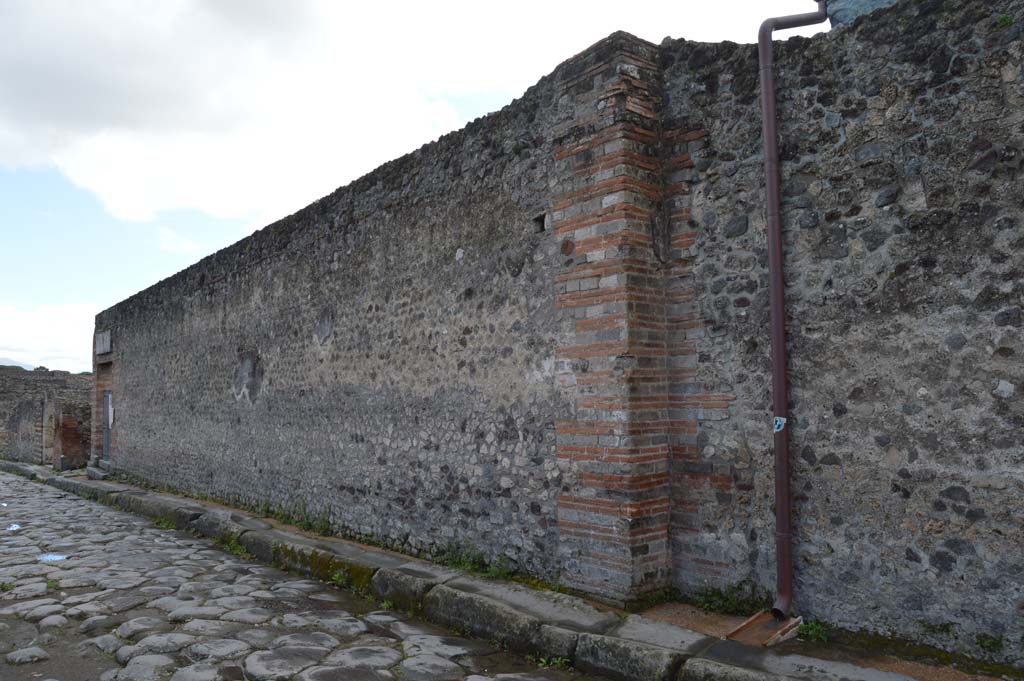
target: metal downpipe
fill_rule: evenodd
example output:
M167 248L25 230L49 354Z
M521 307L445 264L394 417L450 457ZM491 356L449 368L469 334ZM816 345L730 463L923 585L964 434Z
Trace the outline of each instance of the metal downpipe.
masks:
M789 440L787 423L788 408L787 361L785 326L785 293L781 225L781 201L777 114L772 35L774 31L822 23L827 19L827 2L817 1L817 12L766 19L760 27L758 45L759 53L765 170L766 222L769 263L773 417L775 468L777 591L771 614L780 620L788 616L793 600L793 567Z

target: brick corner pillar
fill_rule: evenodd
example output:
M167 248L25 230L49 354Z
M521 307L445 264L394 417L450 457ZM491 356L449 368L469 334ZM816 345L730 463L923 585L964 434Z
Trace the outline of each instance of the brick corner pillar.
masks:
M570 474L558 502L559 532L566 555L561 583L621 604L669 585L671 560L669 547L671 430L670 363L666 346L666 259L671 248L659 151L661 76L656 46L619 32L569 62L561 84L563 99L573 102L575 115L557 130L555 161L561 182L554 193L553 226L565 258L556 283L557 304L569 329L556 355L560 383L575 394L574 420L556 423L557 457Z

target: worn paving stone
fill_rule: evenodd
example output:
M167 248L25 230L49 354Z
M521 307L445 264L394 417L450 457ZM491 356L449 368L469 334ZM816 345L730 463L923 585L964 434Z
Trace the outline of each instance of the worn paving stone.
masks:
M174 659L165 655L142 655L131 660L124 669L120 670L116 676L116 681L161 681L165 674L176 666Z
M311 632L309 633L300 633L281 636L271 641L268 647L271 649L282 647L300 647L305 646L332 649L339 645L338 639L321 632Z
M181 632L200 636L218 637L241 628L241 624L216 620L195 619L183 624L180 628Z
M41 648L33 646L33 647L24 648L11 652L6 657L7 664L16 665L28 664L49 659L49 654Z
M137 647L147 653L166 653L175 652L195 642L196 638L188 634L176 633L161 633L147 636L138 641Z
M246 596L233 596L213 597L211 591L211 598L207 600L206 605L211 606L224 607L231 611L247 609L256 607L257 603L256 599Z
M46 605L35 608L23 616L23 619L29 622L37 622L51 615L61 613L65 610L64 606L57 604L50 605Z
M356 669L334 666L318 666L306 670L294 678L298 681L388 681L396 678L394 674L386 671L363 669Z
M246 608L225 613L219 618L225 621L249 624L261 624L270 620L275 615L272 611L262 608Z
M424 654L402 660L400 667L400 676L406 681L458 681L464 678L465 674L464 670L457 664L439 656Z
M330 665L353 669L375 669L382 670L389 669L402 660L403 656L398 650L382 646L356 646L337 651L328 656L324 661L324 665Z
M8 606L0 610L0 615L22 615L35 609L41 606L56 604L58 601L52 598L34 599Z
M207 663L199 663L178 669L171 677L170 681L222 681L220 670L215 664Z
M88 618L81 623L77 629L78 633L85 634L112 628L118 625L118 621L112 617L100 615Z
M498 647L490 643L459 638L428 635L413 635L403 640L403 649L408 657L424 654L430 654L451 659L473 655L489 655L498 651Z
M11 537L0 536L0 581L14 582L14 588L0 595L0 680L30 678L19 670L43 669L57 681L386 681L426 679L462 679L479 669L523 669L525 661L498 652L491 643L452 636L452 632L394 611L386 611L347 592L219 551L207 540L153 527L151 523L128 513L0 473L8 513L33 520ZM68 555L67 560L45 565L35 559L44 550ZM51 674L49 665L62 661L69 673ZM573 681L588 681L577 674Z
M172 625L165 620L153 617L142 617L129 620L118 626L114 633L118 636L125 639L133 639L142 633L147 633L155 631L162 631L171 629Z
M112 613L118 613L134 609L150 600L150 595L143 593L130 593L109 598L105 598L101 601L109 610Z
M287 679L305 669L319 662L329 652L324 648L294 646L296 647L284 647L254 653L245 658L244 667L247 676L255 681L275 681Z
M58 614L51 615L44 618L38 622L38 627L40 631L58 628L65 626L68 622L68 619Z
M230 584L212 589L209 595L211 599L216 599L228 597L232 597L245 596L250 593L257 590L256 587L250 584Z
M215 619L228 612L225 608L213 606L182 606L171 611L168 615L168 620L172 622L184 622L193 619L201 618L204 619Z
M122 640L112 634L107 634L83 641L80 645L84 647L93 646L97 648L105 653L110 654L114 652L124 645Z
M187 654L191 657L197 659L204 659L223 660L236 658L250 651L253 647L246 642L234 639L214 639L194 644L188 647Z
M250 629L236 633L233 637L246 642L254 647L263 648L268 647L268 644L283 632L272 629Z

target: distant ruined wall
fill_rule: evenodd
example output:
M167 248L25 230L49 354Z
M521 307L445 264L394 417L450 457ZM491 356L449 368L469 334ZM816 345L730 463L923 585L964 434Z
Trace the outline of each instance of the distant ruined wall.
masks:
M536 575L621 603L672 585L686 593L748 581L771 589L774 575L770 378L760 121L755 46L667 41L660 46L617 33L560 66L511 105L390 164L97 316L97 339L112 344L97 356L93 423L100 434L103 390L114 395L111 468L155 483L302 517L420 554L457 544ZM797 560L796 612L807 618L897 635L992 659L1020 661L1024 598L1021 316L1024 251L1022 0L951 3L905 0L835 32L777 45L782 142ZM979 635L1004 642L1001 650L979 646Z
M14 366L0 366L0 457L14 460L51 465L59 462L62 455L66 457L68 467L77 468L86 464L90 447L90 399L93 382L91 374L71 374L67 372L40 370L30 371Z

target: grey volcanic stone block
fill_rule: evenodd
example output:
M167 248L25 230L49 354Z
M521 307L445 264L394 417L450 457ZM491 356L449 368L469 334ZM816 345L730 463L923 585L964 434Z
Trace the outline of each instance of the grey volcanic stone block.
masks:
M574 660L579 636L578 632L550 625L542 625L537 635L537 650L543 652L546 656Z
M231 537L238 537L248 529L242 522L251 519L236 513L221 509L209 509L191 523L191 528L203 535L215 539L227 539Z
M50 656L46 651L38 647L30 647L13 651L6 656L6 660L8 664L13 665L28 664L36 662L48 660Z
M408 556L393 553L364 546L357 545L347 541L332 539L324 539L316 541L316 547L320 550L330 553L338 560L352 565L374 570L385 568L397 568L410 562Z
M498 641L513 650L524 652L533 652L541 624L537 618L523 613L505 604L479 594L465 592L445 585L439 585L428 592L424 601L424 612L429 619L450 627L467 629L475 635Z
M408 658L402 662L400 669L401 677L410 681L457 681L465 677L464 671L455 663L435 655L419 655Z
M283 647L268 651L261 651L251 654L245 659L244 666L247 677L259 681L282 681L317 663L327 653L326 649L313 647Z
M349 586L359 591L370 590L373 574L382 567L395 568L409 562L407 557L362 547L340 540L314 538L295 532L271 528L267 524L265 529L249 529L239 539L239 543L259 559L318 579L329 580L336 572L343 572L347 577Z
M446 583L446 586L468 593L477 594L502 603L506 606L543 622L573 630L597 633L606 632L620 620L613 612L599 610L582 599L552 591L542 591L507 582L497 582L469 577L462 577Z
M581 599L557 593L530 589L514 584L462 577L435 587L427 593L424 602L424 610L429 619L454 627L467 628L476 635L499 641L515 650L553 655L573 646L569 639L555 631L541 632L542 625L551 625L569 632L605 632L619 620L615 614L598 610Z
M244 531L238 540L241 545L260 560L269 563L279 563L277 546L282 545L292 546L295 550L312 550L312 543L305 545L297 545L292 535L277 530L269 529L246 531L239 525L239 529Z
M581 634L577 645L575 658L576 666L582 670L622 679L645 680L671 679L683 661L700 653L712 645L715 639L682 628L632 615L605 635Z
M113 504L117 507L154 519L170 519L178 529L184 529L209 510L205 508L174 496L164 495L139 490L121 493L112 498Z
M22 462L18 462L0 459L0 470L25 477L32 480L46 481L57 476L52 469L42 466Z
M391 601L398 607L415 611L422 608L424 598L427 592L434 587L459 577L462 573L442 568L426 563L415 561L393 568L382 568L375 573L372 580L373 593L381 600Z
M636 615L631 615L609 633L609 635L682 651L691 656L709 647L716 640L703 634L662 622L649 619Z
M124 485L80 478L64 477L53 477L46 480L46 484L89 499L104 501L108 501L110 496L128 491L133 488Z
M833 26L842 26L852 23L859 17L880 8L889 7L895 4L898 0L829 0L828 5L828 14Z
M624 681L671 681L685 657L680 651L615 637L590 634L580 634L574 659L576 668L586 673L593 673Z

